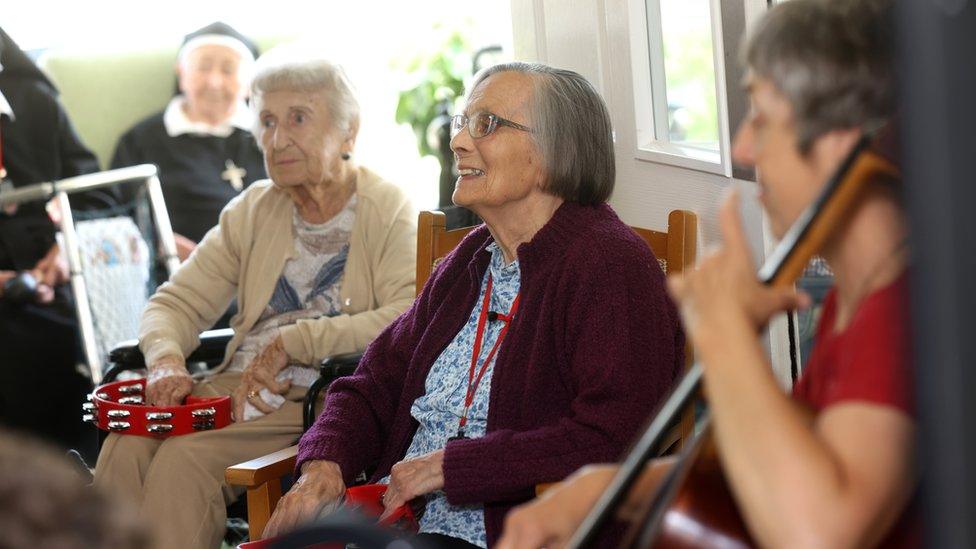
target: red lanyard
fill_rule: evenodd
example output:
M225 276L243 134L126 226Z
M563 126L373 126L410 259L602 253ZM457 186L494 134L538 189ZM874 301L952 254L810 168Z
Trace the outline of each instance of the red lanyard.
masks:
M467 422L468 413L479 385L508 330L512 319L518 308L520 295L517 294L507 314L491 313L493 320L497 319L503 321L504 325L499 334L486 359L475 377L475 372L480 354L485 327L489 316L489 304L493 282L491 274L489 273L485 292L477 326L477 330L473 348L463 412L459 422L458 432L457 436L451 438L465 438L464 429Z

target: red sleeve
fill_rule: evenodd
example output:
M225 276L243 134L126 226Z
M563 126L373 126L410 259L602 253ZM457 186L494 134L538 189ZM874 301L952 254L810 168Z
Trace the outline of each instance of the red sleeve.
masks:
M803 377L794 390L795 397L806 402L819 411L839 402L862 401L896 408L913 417L915 413L911 366L912 356L907 305L907 276L903 275L899 280L867 297L859 307L849 326L841 333L832 333L833 308L825 309L816 346Z

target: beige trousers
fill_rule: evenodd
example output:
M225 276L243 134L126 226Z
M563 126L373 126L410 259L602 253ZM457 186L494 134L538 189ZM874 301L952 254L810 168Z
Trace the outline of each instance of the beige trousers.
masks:
M109 434L100 452L95 473L95 485L139 504L146 521L153 529L158 549L210 549L220 547L225 530L226 506L240 496L240 490L234 490L224 482L224 471L229 466L268 454L293 444L302 432L302 402L306 387L293 387L286 396L288 400L276 412L248 422L233 423L225 428L158 440L141 436ZM197 383L192 394L199 396L230 395L240 382L241 373L219 373Z

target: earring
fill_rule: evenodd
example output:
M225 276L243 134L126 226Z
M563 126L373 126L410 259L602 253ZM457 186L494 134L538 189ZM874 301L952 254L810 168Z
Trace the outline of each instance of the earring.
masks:
M351 157L350 153L346 152L344 152L340 155L343 160L349 160Z

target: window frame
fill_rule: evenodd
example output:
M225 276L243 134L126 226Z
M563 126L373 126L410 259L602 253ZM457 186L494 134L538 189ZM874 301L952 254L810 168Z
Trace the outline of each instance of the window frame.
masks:
M668 112L666 82L664 78L653 78L655 74L664 75L664 64L660 8L651 14L647 4L659 6L660 0L628 0L630 12L630 46L636 131L634 157L637 159L731 177L754 179L750 171L733 168L731 158L731 119L740 120L746 111L745 96L741 89L742 72L735 56L738 45L737 39L745 30L744 4L740 1L722 0L709 0L712 44L712 59L714 75L719 149L717 153L696 147L674 143L656 136L668 134ZM658 40L651 40L650 36L657 36Z

